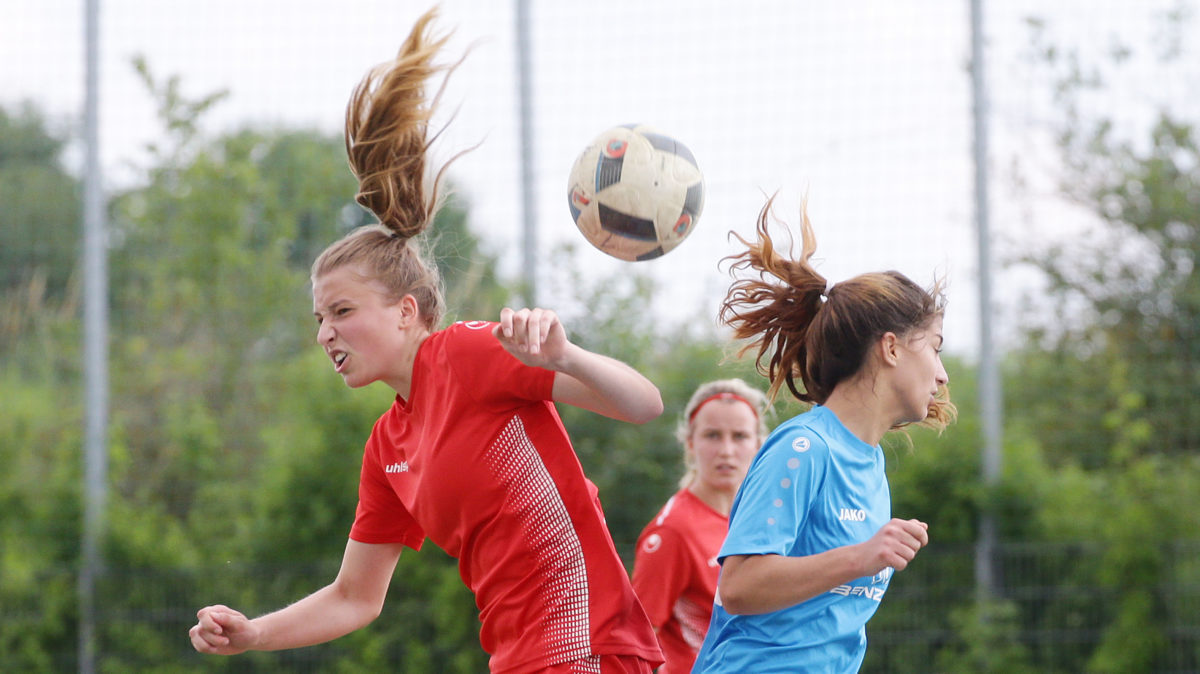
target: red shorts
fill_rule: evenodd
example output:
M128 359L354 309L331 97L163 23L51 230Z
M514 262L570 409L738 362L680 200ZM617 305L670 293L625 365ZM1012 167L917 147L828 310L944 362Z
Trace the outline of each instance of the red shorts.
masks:
M536 674L650 674L654 671L651 663L639 657L631 655L595 655L585 659L556 665L536 671Z

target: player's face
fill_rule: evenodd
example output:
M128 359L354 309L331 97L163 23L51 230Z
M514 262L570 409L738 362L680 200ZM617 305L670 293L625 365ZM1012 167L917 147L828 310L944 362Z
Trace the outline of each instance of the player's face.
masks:
M940 357L943 341L943 320L940 316L934 318L927 327L915 331L900 343L904 356L899 373L897 391L904 417L899 422L917 422L926 418L940 388L948 383L948 375Z
M400 373L391 371L404 360L399 356L403 353L405 332L402 328L401 304L389 301L382 285L364 278L351 267L341 267L313 280L313 312L318 324L317 341L330 359L335 370L352 389L378 381L392 382Z
M738 489L759 446L757 417L750 406L739 400L718 400L708 401L701 407L692 421L688 449L693 455L697 472L697 481L708 489L733 494Z

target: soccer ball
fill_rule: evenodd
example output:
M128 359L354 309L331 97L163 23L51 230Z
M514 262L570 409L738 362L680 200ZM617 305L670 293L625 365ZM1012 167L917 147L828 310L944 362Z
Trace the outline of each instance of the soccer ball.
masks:
M568 198L571 215L580 231L593 246L614 257L628 261L650 260L665 254L680 244L693 230L702 211L704 200L704 186L702 174L691 151L681 142L641 125L629 124L612 128L599 135L576 159L569 177Z

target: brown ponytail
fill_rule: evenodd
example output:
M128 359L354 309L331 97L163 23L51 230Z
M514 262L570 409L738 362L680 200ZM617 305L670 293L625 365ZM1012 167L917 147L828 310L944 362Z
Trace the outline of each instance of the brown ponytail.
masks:
M433 59L449 39L448 35L435 38L430 35L432 22L437 13L435 7L419 18L394 60L373 68L355 88L347 106L345 122L345 142L351 170L360 181L356 201L373 212L382 224L404 239L412 238L427 228L437 210L439 180L446 167L442 169L426 189L426 154L432 141L428 136L428 126L436 107L437 96L431 102L425 99L425 84L435 73L452 70L457 66L436 65Z
M773 195L760 211L757 224L757 241L752 244L735 233L731 234L748 248L745 252L724 258L731 261L730 274L745 270L757 272L757 277L742 278L734 281L720 309L720 319L734 329L734 339L753 339L739 351L739 356L757 346L756 367L769 380L768 399L774 401L780 389L785 383L792 394L801 401L816 402L802 366L808 359L807 333L821 304L827 281L808 263L816 249L816 241L805 208L802 209L802 249L799 259L792 260L780 254L768 230L774 199ZM806 386L801 391L794 382L798 374Z
M315 279L339 267L354 266L358 272L386 287L390 297L397 302L406 294L415 297L423 320L430 329L436 328L445 310L440 276L435 264L427 261L416 237L430 226L440 205L439 183L453 157L427 182L427 152L438 135L429 136L429 124L446 82L432 99L426 99L425 85L432 76L445 71L447 78L462 61L448 65L434 64L434 58L450 36L432 37L432 23L437 13L434 7L417 20L394 60L371 69L355 88L346 108L345 141L350 168L360 183L355 201L374 212L380 224L357 228L325 250L314 263L311 276Z

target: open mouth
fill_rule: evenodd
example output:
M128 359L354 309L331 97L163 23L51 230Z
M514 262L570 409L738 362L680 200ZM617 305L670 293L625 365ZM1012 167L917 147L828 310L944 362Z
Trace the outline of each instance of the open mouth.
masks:
M335 370L339 372L341 371L348 357L347 352L337 352L332 355L332 359L335 366Z

